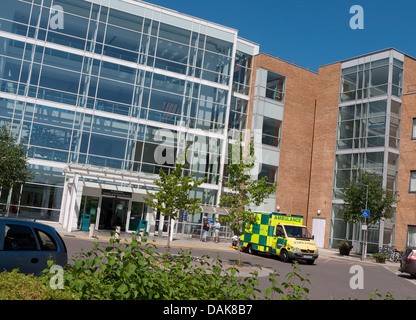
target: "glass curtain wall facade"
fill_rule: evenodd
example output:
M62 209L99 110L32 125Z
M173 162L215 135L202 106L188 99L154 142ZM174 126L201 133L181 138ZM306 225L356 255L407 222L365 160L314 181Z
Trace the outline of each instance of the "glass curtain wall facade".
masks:
M180 142L191 141L189 171L199 179L206 179L209 187L196 190L193 195L202 199L203 204L216 205L219 195L221 177L226 159L224 154L228 128L241 130L246 128L252 56L258 52L258 46L237 37L237 31L137 1L110 0L106 6L97 1L75 0L3 0L0 16L0 126L6 125L27 149L31 168L37 173L34 180L10 192L2 189L0 202L10 204L9 213L16 217L58 220L65 180L61 168L70 163L87 164L115 169L157 174L160 168L169 171L180 152ZM161 143L167 146L161 162L154 156Z
M377 173L383 178L383 187L392 192L397 192L400 139L400 132L403 72L403 55L393 50L383 52L342 63L340 96L334 176L330 239L330 247L335 247L338 242L345 238L354 242L361 240L361 226L346 223L339 217L338 213L343 204L341 198L344 183L355 180L359 170ZM394 238L394 218L369 229L368 240L370 250L377 250L379 245L390 244Z

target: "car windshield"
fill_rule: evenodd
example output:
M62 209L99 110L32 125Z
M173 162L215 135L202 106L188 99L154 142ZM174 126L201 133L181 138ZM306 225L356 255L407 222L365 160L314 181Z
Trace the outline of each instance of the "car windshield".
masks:
M310 239L312 238L307 228L306 227L298 226L290 226L286 225L285 227L288 238L289 237L303 238Z

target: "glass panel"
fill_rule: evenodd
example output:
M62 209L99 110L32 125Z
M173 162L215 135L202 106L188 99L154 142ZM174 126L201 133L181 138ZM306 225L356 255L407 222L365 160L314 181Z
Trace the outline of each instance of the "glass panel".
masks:
M416 226L408 226L407 241L407 246L410 247L416 247Z
M351 91L349 92L343 92L341 95L341 102L349 101L354 100L355 100L356 95L356 91Z
M344 139L353 138L354 136L354 121L346 121L339 124L339 130L338 139Z
M70 36L53 31L49 30L48 33L47 41L50 42L79 49L84 49L85 44L85 40L83 39Z
M224 123L225 118L226 108L225 106L205 101L200 101L199 104L198 112L197 117L199 120L207 120L215 122Z
M65 110L48 107L40 105L36 105L36 109L33 115L33 121L39 123L49 125L53 125L67 128L72 129L74 120L74 112Z
M341 77L341 92L346 92L356 90L357 86L357 73L353 73L351 74L347 74Z
M19 58L20 59L23 55L25 43L15 40L0 37L0 53L1 55L5 55L11 57ZM26 50L32 46L28 44L28 48Z
M125 157L126 147L126 143L127 143L126 139L123 139L107 136L95 134L91 134L91 138L89 152L91 154L97 155L106 156L113 158L123 159Z
M99 198L97 197L86 196L82 196L81 203L80 211L80 215L85 214L87 214L91 215L91 223L95 223L96 222L98 206L99 202Z
M416 139L416 118L413 118L413 124L412 135L412 139Z
M128 137L129 129L129 123L124 121L103 117L98 116L94 116L92 131L95 133L104 134L126 138Z
M105 44L118 48L126 49L132 51L138 52L140 45L140 34L129 30L122 29L108 24L106 34Z
M82 61L82 57L77 55L49 48L45 48L43 59L43 63L47 65L56 67L69 69L75 71L81 71Z
M182 43L188 45L190 41L190 36L191 32L188 30L172 26L164 23L160 23L159 33L159 37L162 38Z
M342 75L352 73L357 71L357 66L352 66L354 67L350 67L348 68L342 69Z
M0 63L1 67L0 72L0 78L15 81L15 82L19 81L20 69L21 65L21 61L16 59L4 57L5 56L0 56Z
M143 20L143 18L137 15L133 15L122 11L117 10L111 7L109 12L108 19L108 23L111 24L132 30L141 32L142 28Z
M393 76L392 83L397 86L400 87L402 87L403 75L403 71L402 69L395 66L393 68Z
M146 220L146 204L141 202L137 202L133 201L131 206L131 210L129 226L129 231L137 231L141 220Z
M267 78L266 91L266 97L272 99L279 101L283 101L283 96L285 84L286 77L283 76L269 71L268 74Z
M116 80L130 83L134 83L135 77L135 70L132 68L104 61L103 60L100 72L100 76Z
M54 0L52 5L58 5L63 7L65 12L66 13L70 13L88 18L90 14L91 3L81 0Z
M394 148L398 148L399 144L400 134L400 119L392 117L390 119L390 134L389 132L390 137L389 142L389 146Z
M268 145L274 146L277 147L279 146L281 125L282 121L264 116L263 119L263 132L262 143Z
M182 96L180 96L163 92L157 90L153 90L151 95L150 104L150 108L152 109L175 114L180 114L181 112L182 100L183 100Z
M31 9L31 4L13 0L3 0L2 3L2 8L0 11L0 17L3 18L13 21L21 23L26 24L28 23Z
M133 91L134 87L131 85L124 83L109 80L101 78L99 81L97 93L97 98L105 99L106 100L119 102L127 104L131 104L132 102Z
M366 156L366 168L371 169L383 168L384 160L384 153L382 152L377 152L375 153L367 153Z
M156 58L155 61L155 68L157 68L174 72L182 74L186 74L187 66L186 64L172 62L172 61Z
M376 86L385 84L389 83L388 82L389 65L381 67L372 69L371 72L371 84L372 86Z
M355 110L354 106L348 106L346 107L341 107L339 110L339 115L340 121L349 120L350 120L354 119L354 110Z
M231 56L233 45L232 43L222 40L208 36L206 36L206 42L205 49L213 52L218 53L229 56Z
M278 168L279 167L266 164L262 163L264 164L261 164L261 170L258 176L258 178L259 180L265 178L263 177L267 177L268 184L270 185L277 181L277 176Z
M411 171L410 178L410 183L409 192L416 192L416 171Z
M368 119L367 135L370 136L384 135L385 133L385 127L386 117L374 117Z
M30 139L30 145L45 147L63 150L69 150L72 132L73 130L49 126L33 124L32 127Z
M20 201L20 205L27 206L47 208L56 209L60 209L61 203L62 198L63 188L59 187L45 186L41 185L25 184L22 192Z
M374 61L371 63L371 67L374 68L378 66L385 65L389 64L389 58L387 58L383 59Z
M336 168L339 169L349 169L352 167L351 164L351 154L347 154L345 155L337 155L336 158Z
M153 78L152 88L167 91L178 94L182 94L184 93L185 85L185 80L181 80L176 78L171 77L158 74L154 73Z
M201 85L199 98L205 100L223 104L226 104L227 102L228 95L228 91L223 89L220 89L213 87L205 85Z
M349 181L350 181L351 177L351 170L337 170L335 176L335 184L334 182L335 187L340 189L343 188L344 184Z
M125 231L126 222L128 206L128 200L109 198L103 197L102 199L99 226L100 229L104 229L115 230L116 226L121 226L121 231Z
M189 47L186 45L180 44L167 40L159 39L157 45L157 49L156 56L163 59L181 63L186 65L188 61Z
M217 73L221 73L228 74L230 70L231 58L220 55L214 53L206 52L204 56L203 68L207 70L212 71Z
M43 66L41 75L39 83L39 86L73 93L78 93L78 88L80 75L81 74L61 69L51 67Z

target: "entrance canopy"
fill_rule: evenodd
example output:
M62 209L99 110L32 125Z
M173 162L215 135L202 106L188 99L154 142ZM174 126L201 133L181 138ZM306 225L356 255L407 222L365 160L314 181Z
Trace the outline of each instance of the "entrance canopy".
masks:
M79 178L87 179L91 179L125 184L130 185L142 185L146 186L155 187L154 181L158 178L158 175L119 169L115 169L106 167L102 167L88 164L70 163L62 171L65 176L72 178L76 176Z
M62 172L65 176L65 181L64 194L61 206L61 210L60 221L65 229L66 227L69 232L77 225L77 220L79 215L81 199L83 194L83 189L88 186L94 188L101 189L101 194L106 196L106 192L110 192L112 197L117 192L116 196L121 193L130 194L129 198L131 198L131 194L147 194L146 190L155 190L158 188L154 182L159 179L159 175L104 167L87 164L72 163L63 168ZM227 208L210 205L199 205L203 213L211 213L217 216L229 214Z
M135 189L135 192L146 194L146 189L155 189L157 186L153 183L159 176L155 174L148 174L144 173L98 166L87 164L71 163L63 168L62 172L65 176L64 194L62 199L60 221L65 229L66 227L69 232L77 225L77 221L79 214L81 200L84 186L91 183L98 189L102 189L106 184L109 189L113 189L126 192L126 189L131 192Z

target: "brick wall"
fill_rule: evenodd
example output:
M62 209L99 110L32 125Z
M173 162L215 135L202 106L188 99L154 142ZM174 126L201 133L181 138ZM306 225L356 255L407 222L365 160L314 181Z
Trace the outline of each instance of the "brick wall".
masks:
M416 85L416 60L405 56L404 69L403 94L404 92L402 107L400 147L398 194L399 193L397 208L396 230L395 237L395 244L398 249L403 249L406 244L407 236L407 231L408 225L416 225L416 193L409 193L410 177L410 170L416 170L416 140L412 140L412 136L413 118L416 118L416 93L408 95L408 85ZM413 86L412 90L416 89Z
M276 198L276 205L280 206L281 212L306 216L308 205L308 196L310 172L312 144L315 112L315 98L319 75L313 72L264 54L260 54L255 57L253 69L262 68L281 74L287 77L286 84L281 146L280 159L278 175L278 184ZM252 93L253 95L256 80L254 71L254 77L252 80ZM251 116L249 122L251 125Z

